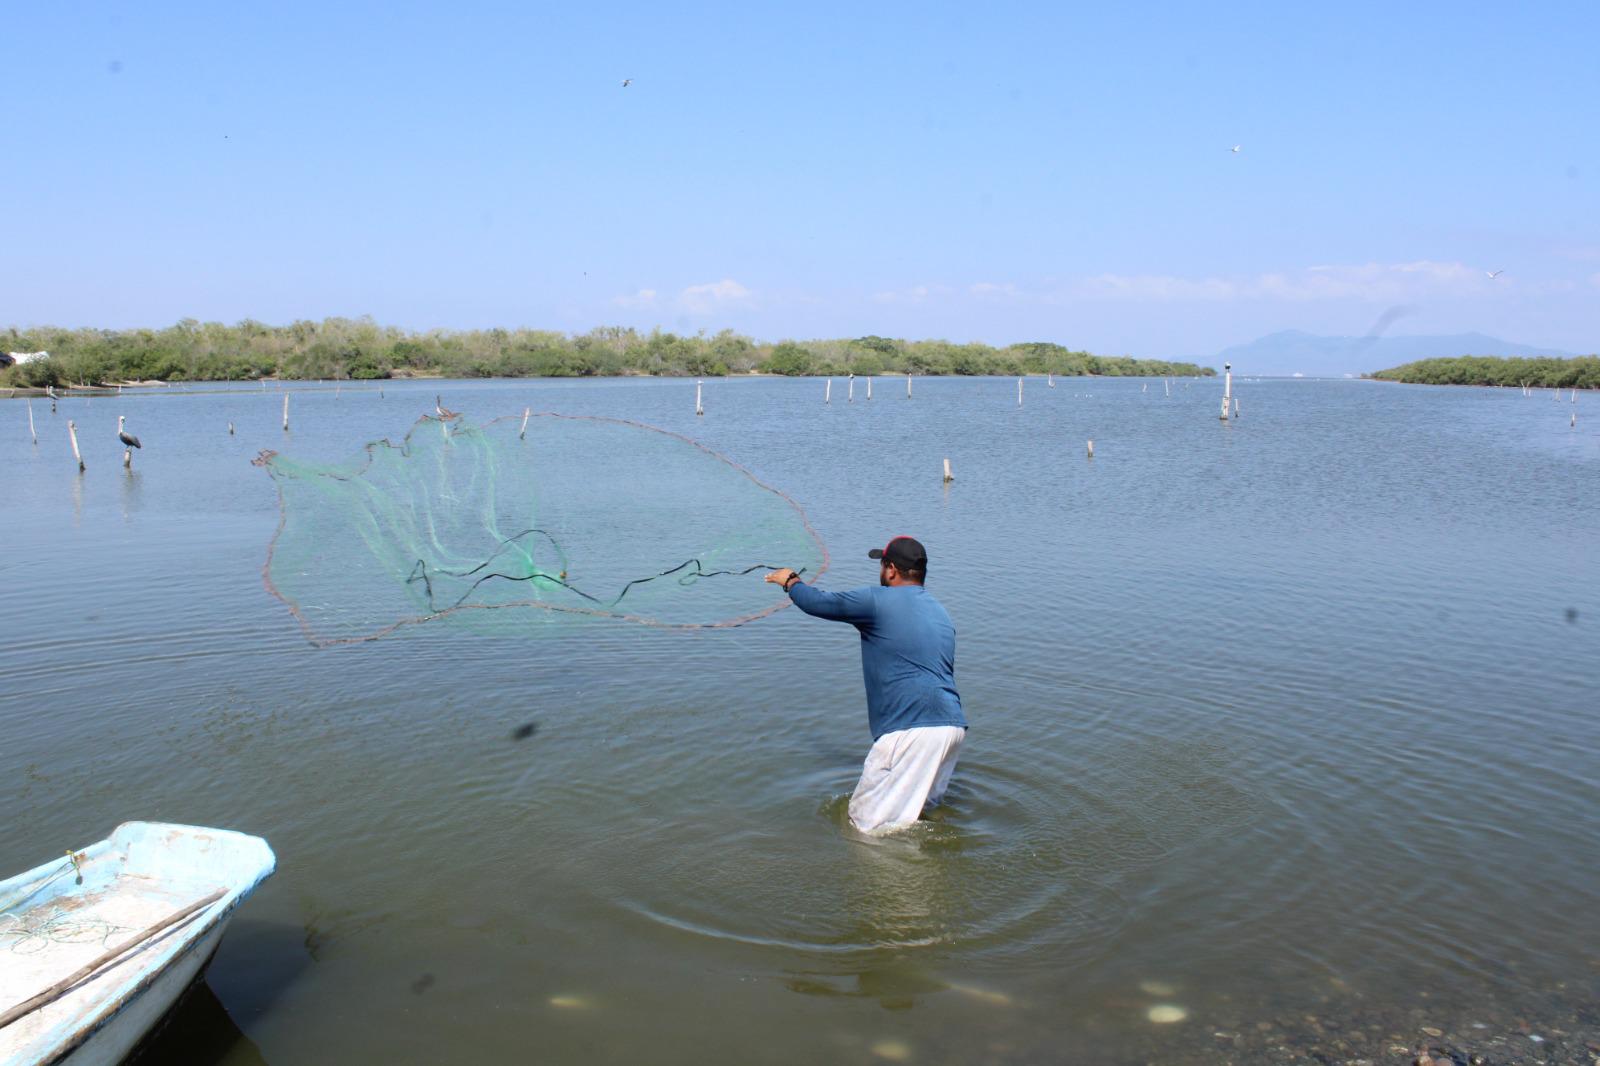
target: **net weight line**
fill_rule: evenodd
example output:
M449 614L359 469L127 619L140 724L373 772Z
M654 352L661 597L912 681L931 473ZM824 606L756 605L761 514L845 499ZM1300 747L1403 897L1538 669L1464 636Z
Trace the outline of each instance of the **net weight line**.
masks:
M252 464L267 470L278 487L279 519L262 566L262 579L267 591L285 605L311 645L322 649L380 640L398 632L460 611L539 610L563 615L606 618L653 628L676 630L724 629L742 626L769 617L791 605L788 597L777 597L756 610L714 620L674 621L623 611L608 611L592 598L579 597L569 604L536 598L504 603L460 602L455 607L419 613L368 627L365 632L339 636L325 626L323 616L311 617L295 588L283 585L284 579L301 577L280 564L288 531L290 485L314 477L325 477L341 483L352 483L372 468L380 453L395 452L402 458L412 457L413 435L422 427L438 425L442 420L427 414L417 420L399 445L385 439L367 443L360 465L337 471L299 468L284 464L272 450L261 451ZM758 478L751 470L691 437L633 420L601 416L565 414L546 411L533 414L557 427L566 424L611 426L650 433L673 439L737 471L761 491L772 494L790 507L821 563L799 571L816 577L828 571L831 562L829 552L799 503L788 494ZM493 418L474 429L487 432L497 425L515 426L519 415ZM391 582L400 577L391 570Z
M406 580L407 586L422 582L430 612L437 614L463 606L483 582L495 579L517 582L541 580L557 585L604 609L615 608L635 586L680 574L678 584L686 586L701 578L720 576L744 576L759 570L774 571L782 567L769 564L757 564L738 570L706 570L699 558L693 558L656 574L634 579L626 583L614 599L606 601L583 590L567 580L566 569L555 575L538 570L526 575L516 575L491 572L478 577L458 599L447 607L440 607L435 598L433 576L466 578L485 570L506 547L530 535L537 534L545 538L560 557L566 559L566 554L554 536L544 529L530 528L502 540L494 553L475 567L462 571L450 571L436 568L430 573L425 560L419 558ZM805 568L801 568L796 574L805 574Z

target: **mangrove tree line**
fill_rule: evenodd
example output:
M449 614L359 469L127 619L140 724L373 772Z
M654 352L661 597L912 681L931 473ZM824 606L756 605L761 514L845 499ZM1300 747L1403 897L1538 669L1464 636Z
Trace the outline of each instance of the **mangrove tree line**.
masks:
M983 344L868 336L850 339L766 343L726 330L709 336L604 326L578 335L528 329L413 332L377 324L372 319L333 318L274 326L248 320L231 325L187 319L165 329L95 330L46 327L6 331L1 351L48 351L51 357L0 370L0 383L36 387L128 381L250 380L266 377L330 380L415 376L486 377L656 375L711 376L756 372L791 375L914 374L1174 376L1212 375L1215 371L1192 364L1094 355L1045 341L998 348Z
M1521 387L1566 388L1600 388L1600 357L1594 355L1567 359L1548 357L1492 357L1470 356L1426 359L1373 373L1373 378L1410 383Z

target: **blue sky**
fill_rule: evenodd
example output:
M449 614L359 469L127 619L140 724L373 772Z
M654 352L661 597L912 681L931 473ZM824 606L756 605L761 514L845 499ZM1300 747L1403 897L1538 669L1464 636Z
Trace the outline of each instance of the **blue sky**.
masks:
M1600 347L1600 4L1094 5L969 4L777 5L19 4L8 6L0 218L0 324L128 327L197 319L273 321L364 314L409 328L523 326L579 331L602 324L747 332L764 339L880 334L1000 343L1039 339L1134 356L1202 355L1280 328L1360 335L1392 307L1395 333L1482 332L1586 353Z

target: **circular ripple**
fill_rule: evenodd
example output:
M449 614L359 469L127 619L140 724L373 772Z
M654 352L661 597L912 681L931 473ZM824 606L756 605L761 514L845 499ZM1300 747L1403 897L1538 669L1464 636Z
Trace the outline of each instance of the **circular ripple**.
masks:
M1129 905L1122 889L1132 874L1180 848L1232 830L1251 817L1255 805L1216 767L1215 753L1157 740L1142 739L1101 748L1093 768L1038 758L1003 766L984 756L962 761L944 805L909 830L880 837L860 835L847 824L845 782L831 774L812 820L797 825L792 818L793 793L756 793L765 803L738 828L717 835L699 818L650 829L652 861L616 871L611 899L629 911L663 927L717 939L836 958L856 953L939 947L1004 958L1050 948L1052 960L1093 958L1126 921ZM744 774L753 788L760 775Z

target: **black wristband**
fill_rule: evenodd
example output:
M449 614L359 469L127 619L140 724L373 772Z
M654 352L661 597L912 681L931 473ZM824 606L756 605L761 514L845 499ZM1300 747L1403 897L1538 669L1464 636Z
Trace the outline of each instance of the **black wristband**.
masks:
M782 586L784 592L787 593L791 590L792 586L800 580L800 574L792 574L790 578Z

